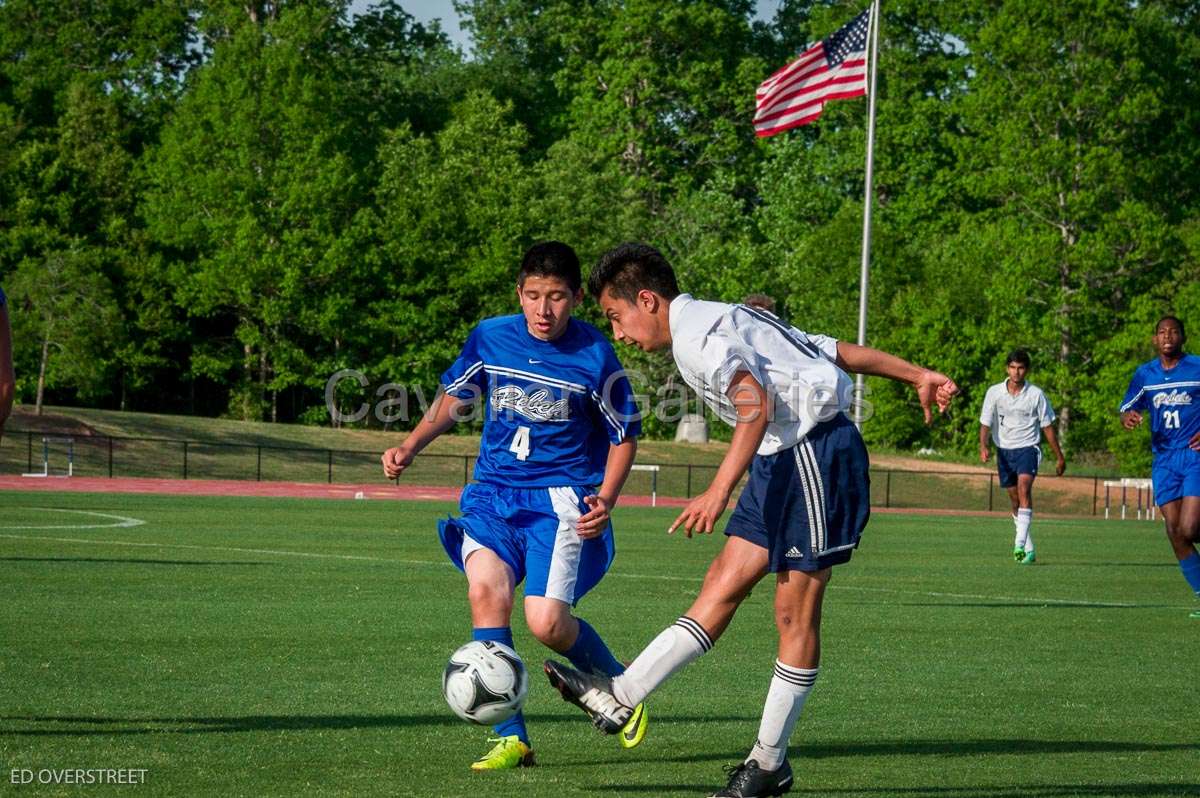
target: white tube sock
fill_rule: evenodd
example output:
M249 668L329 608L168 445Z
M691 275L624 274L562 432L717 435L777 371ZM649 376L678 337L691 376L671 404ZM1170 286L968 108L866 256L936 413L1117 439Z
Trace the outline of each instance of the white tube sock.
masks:
M698 623L684 615L657 636L637 657L629 666L625 673L613 679L613 692L616 698L627 706L634 707L673 674L711 649L713 643L706 630Z

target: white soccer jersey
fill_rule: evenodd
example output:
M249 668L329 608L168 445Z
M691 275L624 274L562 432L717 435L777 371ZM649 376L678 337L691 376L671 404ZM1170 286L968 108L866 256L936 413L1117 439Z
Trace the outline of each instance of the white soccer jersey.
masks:
M1013 449L1039 445L1042 428L1054 422L1055 416L1049 401L1042 390L1028 381L1016 396L1009 393L1006 380L989 388L985 395L980 417L980 424L990 427L993 442L998 448Z
M737 425L736 408L727 395L732 378L741 370L750 373L767 391L772 415L757 454L770 455L796 445L820 422L829 420L850 407L853 387L850 377L836 365L837 340L828 336L807 334L786 324L772 314L748 306L696 300L690 294L681 294L671 301L669 312L673 357L685 381L725 423Z

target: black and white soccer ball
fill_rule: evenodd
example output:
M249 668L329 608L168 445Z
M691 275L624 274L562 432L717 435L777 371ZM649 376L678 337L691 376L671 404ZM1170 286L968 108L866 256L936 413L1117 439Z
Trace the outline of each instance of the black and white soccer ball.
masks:
M451 656L443 674L443 693L451 709L463 720L483 725L492 725L507 719L520 711L527 695L528 677L524 663L512 648L494 641L472 641L460 647Z

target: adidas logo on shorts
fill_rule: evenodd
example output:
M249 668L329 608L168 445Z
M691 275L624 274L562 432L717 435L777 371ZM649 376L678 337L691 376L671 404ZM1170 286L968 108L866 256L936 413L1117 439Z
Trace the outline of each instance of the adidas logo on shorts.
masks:
M803 554L797 547L793 546L785 554L785 558L803 558Z

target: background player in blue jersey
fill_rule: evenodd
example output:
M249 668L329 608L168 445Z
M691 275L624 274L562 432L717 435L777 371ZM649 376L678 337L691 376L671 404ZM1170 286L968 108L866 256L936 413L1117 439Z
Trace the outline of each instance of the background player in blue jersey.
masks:
M751 798L781 795L793 786L793 773L786 759L788 740L819 673L821 606L833 567L849 561L869 516L869 464L862 438L847 416L853 395L849 371L888 377L914 386L929 423L933 403L944 411L958 388L948 377L876 350L801 331L754 307L697 300L679 291L674 272L660 252L645 244L625 244L605 254L589 279L589 288L604 310L617 340L648 350L670 348L681 375L715 413L734 428L730 445L711 485L688 505L669 529L711 534L743 475L750 474L726 528L724 547L713 561L691 608L643 649L624 674L614 678L583 673L550 660L545 672L564 698L582 708L600 729L615 734L635 711L636 706L675 673L711 649L753 587L770 572L775 580L774 607L779 644L756 741L743 762L728 769L729 781L712 798Z
M1142 422L1145 414L1150 416L1153 459L1152 478L1156 504L1161 508L1168 536L1184 577L1200 601L1200 555L1195 547L1200 535L1200 358L1183 352L1186 336L1183 322L1174 316L1165 316L1156 323L1153 341L1158 357L1139 366L1133 376L1120 409L1123 426L1130 431ZM1192 619L1200 619L1199 609L1189 614Z
M7 300L2 288L0 288L0 437L2 437L5 423L10 414L15 394L15 380L12 363L12 348L11 329L7 309Z
M439 533L450 560L466 574L475 640L496 640L513 647L510 623L515 587L525 581L524 613L533 636L584 671L616 676L624 670L594 629L571 612L575 603L601 580L615 553L609 516L633 463L640 426L631 389L610 343L596 327L572 318L571 310L583 300L579 262L571 247L554 241L534 245L524 256L516 285L522 313L484 320L470 334L459 357L442 376L438 399L401 446L389 449L382 457L385 476L397 478L423 448L463 417L475 400L483 399L486 414L473 483L464 489L460 502L462 516L441 522ZM506 769L535 763L523 714L517 716L496 726L497 744L471 766L477 770ZM639 744L645 731L646 717L640 706L619 737L623 748Z

